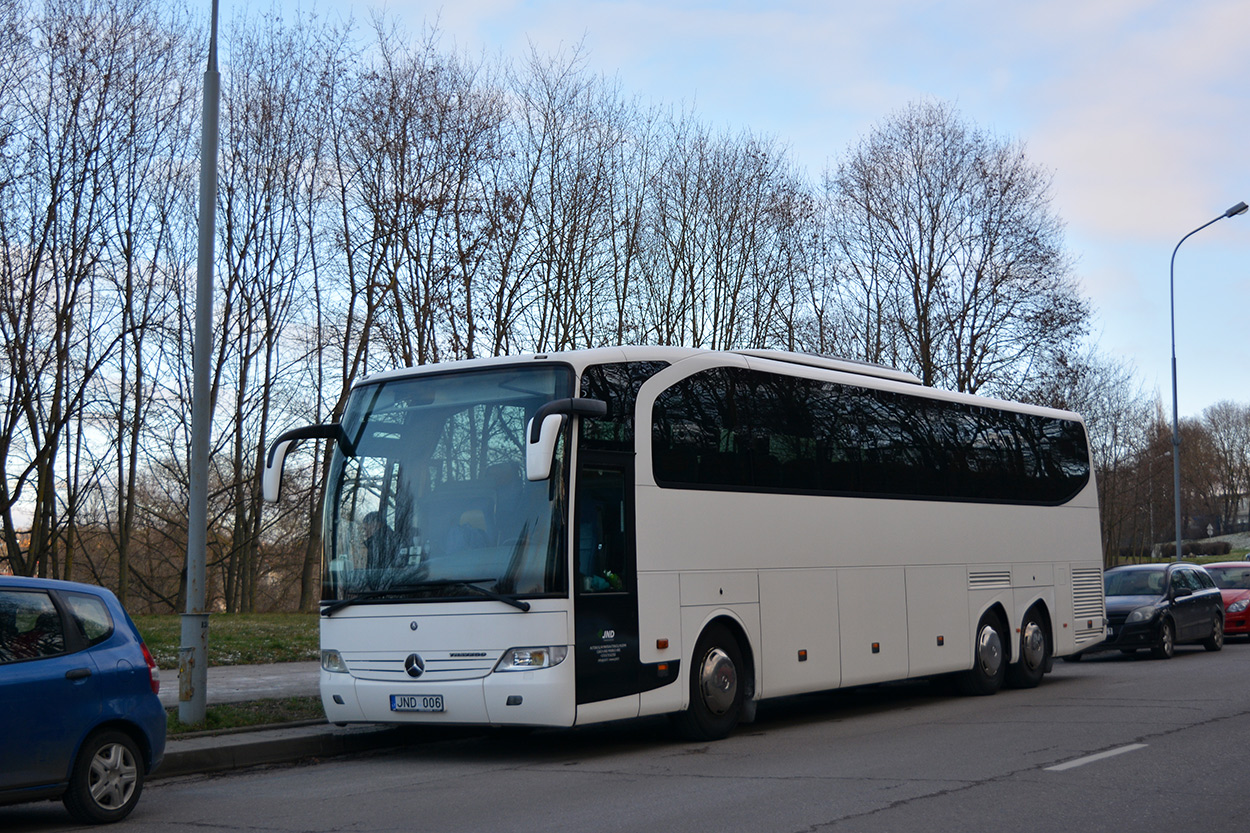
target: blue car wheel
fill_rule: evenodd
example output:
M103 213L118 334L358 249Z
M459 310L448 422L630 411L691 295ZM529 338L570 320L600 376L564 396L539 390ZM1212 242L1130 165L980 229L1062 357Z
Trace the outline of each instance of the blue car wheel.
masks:
M119 821L127 816L138 802L143 787L143 759L133 740L121 731L107 730L91 736L84 744L74 764L68 788L63 798L63 802L70 814L80 821L91 823L103 823Z

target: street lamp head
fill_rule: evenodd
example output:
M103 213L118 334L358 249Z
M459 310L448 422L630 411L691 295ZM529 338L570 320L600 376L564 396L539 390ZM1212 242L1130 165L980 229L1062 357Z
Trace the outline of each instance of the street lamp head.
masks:
M1227 218L1246 213L1249 207L1246 202L1242 201L1228 209L1223 216Z

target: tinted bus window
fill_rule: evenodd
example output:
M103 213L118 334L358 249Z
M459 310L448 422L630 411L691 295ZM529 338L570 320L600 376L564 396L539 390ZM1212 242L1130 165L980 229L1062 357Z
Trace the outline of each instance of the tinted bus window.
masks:
M634 451L634 410L638 392L647 379L669 365L666 361L612 363L589 366L582 374L580 396L605 401L609 408L604 418L581 420L581 447L605 450Z
M653 461L657 484L670 487L1022 503L1057 504L1070 500L1088 483L1089 465L1083 427L1077 422L738 368L716 368L682 380L659 396L654 412Z

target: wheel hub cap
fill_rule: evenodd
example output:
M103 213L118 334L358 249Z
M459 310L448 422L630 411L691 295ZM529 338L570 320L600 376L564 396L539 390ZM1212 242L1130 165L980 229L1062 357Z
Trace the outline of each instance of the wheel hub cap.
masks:
M992 677L997 675L1002 663L1002 650L1001 639L995 628L987 626L981 630L978 636L977 653L977 658L983 672L988 676Z
M124 805L133 792L137 779L137 765L127 749L120 744L110 744L97 752L91 763L89 789L93 800L101 807L108 809L115 809Z
M718 648L714 648L705 656L700 673L700 690L705 704L710 712L716 715L725 714L733 705L736 699L737 683L736 669L733 662L725 652Z
M1021 647L1024 663L1031 669L1035 669L1041 665L1045 654L1045 636L1040 626L1034 622L1029 622L1022 636L1022 643Z

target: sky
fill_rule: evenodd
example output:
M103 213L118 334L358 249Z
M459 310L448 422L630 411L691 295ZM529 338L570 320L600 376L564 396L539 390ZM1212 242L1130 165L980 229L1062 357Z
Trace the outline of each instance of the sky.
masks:
M1003 138L1025 142L1030 160L1052 174L1052 207L1066 224L1066 241L1080 283L1095 310L1092 337L1104 355L1131 363L1146 391L1172 409L1169 262L1181 238L1250 196L1250 8L1246 0L1035 0L1011 3L1000 0L584 0L284 0L304 10L367 21L370 10L385 10L413 33L434 22L449 45L471 53L522 59L533 46L543 56L564 53L581 44L589 70L616 78L622 90L645 101L690 106L709 125L775 137L814 180L880 123L912 101L937 100L952 103L964 119ZM1250 213L1216 222L1184 242L1175 260L1175 320L1180 414L1192 417L1222 399L1250 405L1250 341L1244 324L1250 314L1250 217Z

